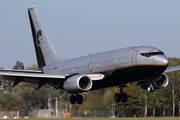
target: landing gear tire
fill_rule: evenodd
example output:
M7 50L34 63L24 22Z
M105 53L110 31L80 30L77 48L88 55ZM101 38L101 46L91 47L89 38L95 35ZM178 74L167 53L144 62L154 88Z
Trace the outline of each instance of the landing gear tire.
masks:
M115 103L116 102L120 102L120 98L121 100L120 95L119 92L118 94L117 92L114 96Z
M121 98L122 102L126 102L127 100L127 94L126 93L122 93L121 96Z
M83 100L83 99L82 95L75 94L77 95L75 96L76 95L71 95L70 98L70 102L71 104L75 104L77 101L78 104L82 104Z
M76 95L76 99L78 104L82 104L83 100L83 99L82 95Z
M115 103L116 102L120 102L120 99L122 102L126 102L127 100L127 94L125 93L121 93L123 94L116 93L114 96Z
M75 104L76 102L76 96L75 95L71 95L70 98L70 102L71 104Z
M155 90L156 89L152 86L149 86L147 89L148 92L154 92Z

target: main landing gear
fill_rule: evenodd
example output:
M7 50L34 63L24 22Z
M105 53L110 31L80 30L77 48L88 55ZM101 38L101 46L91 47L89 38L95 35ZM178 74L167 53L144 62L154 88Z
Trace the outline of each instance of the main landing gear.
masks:
M71 95L70 98L70 102L71 104L75 104L77 101L78 104L82 104L83 100L83 99L82 95L75 94L77 95L75 96L76 95Z
M125 93L123 93L123 89L124 88L120 87L120 94L118 93L115 94L114 97L115 102L120 102L121 99L123 101L121 102L126 102L127 100L127 94Z

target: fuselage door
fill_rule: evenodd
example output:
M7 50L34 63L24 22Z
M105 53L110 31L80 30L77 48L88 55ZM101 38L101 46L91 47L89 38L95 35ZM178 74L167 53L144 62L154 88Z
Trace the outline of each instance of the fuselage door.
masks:
M89 67L89 71L92 72L93 71L93 67L92 69L93 66L93 63L91 62L90 61Z
M137 57L138 51L134 51L132 55L132 65L135 66L137 65Z

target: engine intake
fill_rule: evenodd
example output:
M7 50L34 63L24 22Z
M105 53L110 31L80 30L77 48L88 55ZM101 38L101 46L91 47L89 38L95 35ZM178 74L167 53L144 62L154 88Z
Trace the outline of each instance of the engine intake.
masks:
M140 84L141 88L147 90L147 89L152 83L152 86L156 89L161 89L166 87L169 83L169 79L167 75L163 73L162 75L157 78L152 82L153 81L148 82L150 81L144 81L137 84Z
M157 80L153 82L153 86L157 89L165 88L169 83L169 79L167 75L163 73Z
M92 87L92 82L91 78L86 75L76 75L74 76L73 76L69 78L65 81L63 86L64 90L71 94L79 93L89 91Z

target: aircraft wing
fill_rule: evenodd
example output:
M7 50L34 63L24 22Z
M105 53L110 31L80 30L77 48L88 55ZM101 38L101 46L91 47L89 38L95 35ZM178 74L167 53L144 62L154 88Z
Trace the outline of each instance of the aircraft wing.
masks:
M180 70L180 66L177 66L173 67L169 67L165 70L164 74L165 73L176 71Z
M60 79L61 78L65 78L65 76L63 75L59 75L49 74L45 74L41 71L26 70L0 70L0 75L5 76L21 77L25 77L38 78L56 78Z
M0 70L0 74L4 79L14 81L14 85L13 86L17 85L19 82L23 82L34 83L39 84L43 82L44 83L50 80L53 82L55 82L55 83L61 79L61 80L66 78L65 77L64 75L45 74L41 71L37 71L23 70Z
M41 71L25 70L5 70L1 69L0 72L0 76L5 79L8 80L14 81L13 87L14 85L15 87L18 83L22 82L33 83L38 84L38 88L36 89L38 89L43 86L43 85L47 83L48 84L54 87L56 87L58 85L63 83L67 78L68 77L74 76L69 74L63 75L49 74L45 74ZM95 81L100 80L102 80L104 77L104 75L100 74L85 74L93 80Z

